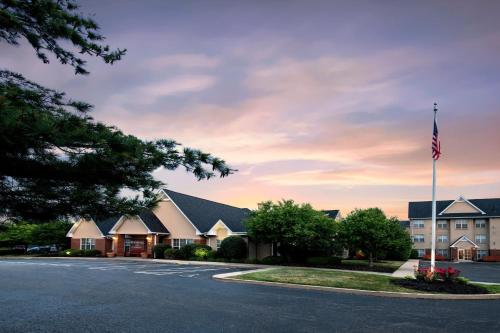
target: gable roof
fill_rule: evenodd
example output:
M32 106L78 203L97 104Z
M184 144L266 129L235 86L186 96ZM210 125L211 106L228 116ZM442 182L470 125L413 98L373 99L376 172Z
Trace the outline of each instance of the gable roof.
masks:
M179 208L201 233L207 233L220 219L233 232L247 232L243 223L250 211L249 209L236 207L208 200L164 189L163 191Z
M103 219L98 220L94 219L95 223L100 230L103 235L108 235L113 226L116 224L119 219L120 219L121 215L117 215Z
M138 214L138 215L147 227L152 233L162 233L166 234L170 232L167 229L154 213L150 210L146 209L142 211Z
M485 214L480 212L468 213L445 213L439 214L456 201L454 200L448 200L436 201L437 219L468 217L496 217L500 216L500 198L491 198L487 199L469 199L468 201ZM432 212L432 201L422 201L420 202L409 202L408 215L409 219L424 219L431 218Z
M322 210L322 212L326 214L329 217L333 219L336 219L339 214L339 210Z
M463 235L450 245L450 247L456 247L456 245L457 243L465 241L465 242L469 242L473 247L478 248L478 245L476 244L466 236L464 235Z

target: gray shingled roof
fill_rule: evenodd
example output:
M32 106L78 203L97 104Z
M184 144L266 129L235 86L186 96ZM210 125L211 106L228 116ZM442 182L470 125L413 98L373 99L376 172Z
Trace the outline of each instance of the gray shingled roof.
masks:
M489 199L468 199L471 203L487 214L475 213L447 213L440 215L438 214L455 201L453 200L449 200L437 201L436 203L437 219L443 219L455 217L487 217L500 216L500 198L493 198ZM409 202L408 217L411 219L416 219L431 218L432 212L432 201L423 201L421 202Z
M329 217L333 219L335 219L337 216L339 212L339 210L322 210L322 212L323 212Z
M400 225L403 229L409 229L410 227L410 221L408 220L403 220L399 221Z
M223 204L168 190L163 190L165 192L196 227L201 233L207 232L221 219L232 232L245 232L244 220L245 220L250 212L250 210L245 208L240 208Z
M170 233L167 229L163 224L153 212L149 210L144 210L139 213L139 216L146 225L151 232L156 233Z
M108 234L111 229L121 217L121 215L118 215L103 219L98 220L94 219L94 221L104 236L108 235Z
M152 211L146 209L142 211L138 215L151 232L156 233L170 233L167 229ZM113 226L118 222L122 215L117 215L104 219L98 220L94 220L97 226L101 231L104 236L108 235Z

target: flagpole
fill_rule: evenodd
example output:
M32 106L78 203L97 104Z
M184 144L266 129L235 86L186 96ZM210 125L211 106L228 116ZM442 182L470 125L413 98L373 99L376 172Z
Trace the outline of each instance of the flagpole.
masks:
M435 268L435 255L436 223L436 164L437 160L433 157L433 166L432 189L432 228L431 251L431 272L434 272ZM437 103L434 103L434 123L436 123L437 113L438 109L437 107Z

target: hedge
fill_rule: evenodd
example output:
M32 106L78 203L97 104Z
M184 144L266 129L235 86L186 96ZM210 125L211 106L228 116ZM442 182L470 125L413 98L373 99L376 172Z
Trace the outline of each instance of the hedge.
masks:
M280 256L269 256L267 257L266 257L259 261L263 264L268 265L281 265L285 263L286 261L284 257Z
M63 251L62 251L58 254L62 256L73 257L95 257L102 256L102 254L100 250L92 249L94 250L88 250L72 249L68 249Z
M154 246L153 249L154 258L159 259L164 259L164 254L165 250L170 248L172 247L168 244L158 244Z
M337 265L341 264L341 258L333 256L324 256L322 257L313 257L307 258L306 262L308 265L319 266L330 266Z

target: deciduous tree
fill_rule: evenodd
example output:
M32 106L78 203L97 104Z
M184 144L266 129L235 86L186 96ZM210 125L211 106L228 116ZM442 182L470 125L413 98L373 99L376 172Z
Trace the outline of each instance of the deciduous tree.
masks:
M314 210L309 204L297 204L292 200L284 200L277 203L269 201L260 203L257 210L252 211L246 223L248 234L254 239L259 242L272 243L279 244L279 252L288 259L299 260L311 255L319 255L326 254L332 249L334 240L336 233L336 223L333 219L329 218L322 212Z

